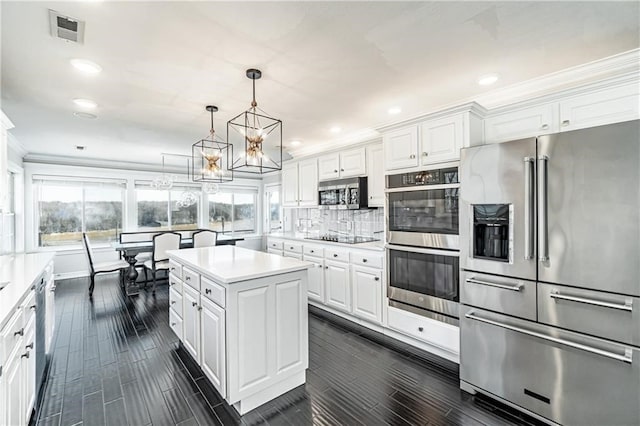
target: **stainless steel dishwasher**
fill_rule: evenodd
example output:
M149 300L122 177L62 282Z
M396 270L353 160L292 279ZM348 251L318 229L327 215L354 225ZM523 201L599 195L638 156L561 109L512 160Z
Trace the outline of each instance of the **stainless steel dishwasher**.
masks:
M36 375L35 379L36 391L36 404L40 400L39 395L47 364L45 338L46 300L46 282L42 276L36 286L36 369Z

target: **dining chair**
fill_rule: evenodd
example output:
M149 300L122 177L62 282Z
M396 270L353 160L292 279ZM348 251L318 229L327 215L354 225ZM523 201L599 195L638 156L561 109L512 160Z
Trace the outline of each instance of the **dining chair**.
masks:
M82 233L82 241L89 264L90 270L90 276L89 297L92 297L93 292L95 285L95 275L102 273L107 273L120 271L120 275L121 285L124 285L124 271L130 266L127 262L121 259L105 262L95 263L94 260L95 259L89 237L86 233Z
M180 248L181 240L181 234L174 232L165 232L153 236L152 258L144 262L145 268L151 271L153 278L153 282L152 293L155 294L156 280L157 271L164 270L169 270L169 263L167 251L172 250L177 250Z
M209 230L199 230L192 233L193 244L193 248L207 247L211 247L216 245L217 239L217 232Z

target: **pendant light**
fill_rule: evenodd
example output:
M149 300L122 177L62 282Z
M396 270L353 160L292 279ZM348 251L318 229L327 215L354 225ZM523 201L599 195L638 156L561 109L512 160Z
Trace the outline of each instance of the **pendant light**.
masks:
M204 108L210 112L211 122L210 133L207 138L202 139L192 145L192 180L195 182L212 182L219 183L228 182L233 180L233 171L229 166L229 162L233 157L233 146L217 136L215 132L213 121L213 113L218 111L217 106L209 105Z
M232 170L261 174L282 169L282 121L270 116L257 106L255 91L255 81L263 76L259 69L247 69L246 76L252 80L253 90L253 98L249 109L228 121L227 126L227 136L229 144L236 145L240 152L236 157L232 157L230 168Z
M157 177L153 179L150 185L152 189L163 190L168 190L172 188L175 180L173 176L169 176L165 174L165 157L166 156L162 155L162 175Z

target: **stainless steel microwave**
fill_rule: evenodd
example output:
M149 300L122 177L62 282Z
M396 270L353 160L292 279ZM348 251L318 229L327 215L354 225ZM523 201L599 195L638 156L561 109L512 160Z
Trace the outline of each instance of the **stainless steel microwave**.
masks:
M367 182L367 177L357 177L319 182L319 204L321 208L334 209L364 209L368 208Z

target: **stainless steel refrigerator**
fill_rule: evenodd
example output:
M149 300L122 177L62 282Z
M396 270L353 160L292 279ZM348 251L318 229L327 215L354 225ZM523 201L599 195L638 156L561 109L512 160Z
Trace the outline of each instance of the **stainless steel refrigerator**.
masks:
M526 411L544 421L563 424L636 425L640 423L640 120L497 144L462 149L460 171L461 363L460 367L461 387L470 392L482 392Z

